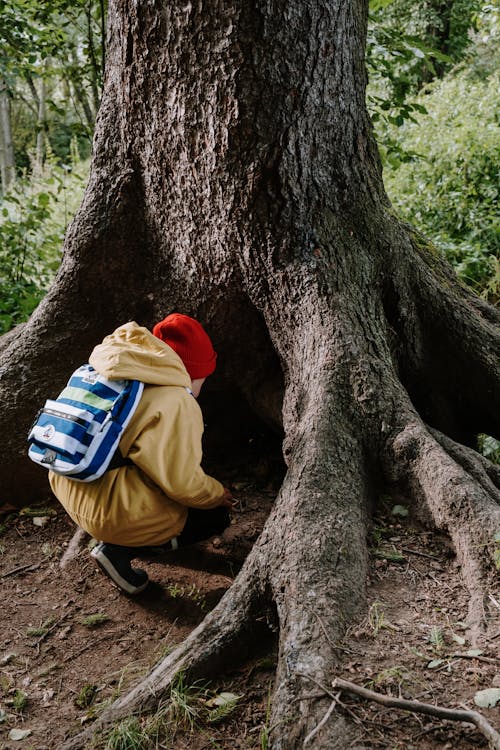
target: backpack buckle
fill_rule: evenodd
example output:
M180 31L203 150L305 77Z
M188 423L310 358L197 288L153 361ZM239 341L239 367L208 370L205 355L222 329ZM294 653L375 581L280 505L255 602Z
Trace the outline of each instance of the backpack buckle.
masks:
M44 454L43 459L42 457L41 463L46 464L50 464L50 465L54 463L57 457L57 452L52 449L47 449Z

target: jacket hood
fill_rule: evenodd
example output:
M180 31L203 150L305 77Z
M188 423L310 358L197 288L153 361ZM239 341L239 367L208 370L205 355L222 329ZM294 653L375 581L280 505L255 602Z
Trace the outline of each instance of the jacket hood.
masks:
M130 322L121 326L105 338L102 343L95 347L90 356L89 362L95 370L105 377L112 380L125 379L135 379L149 384L191 387L191 380L181 359L171 347L156 337L147 329L134 322Z

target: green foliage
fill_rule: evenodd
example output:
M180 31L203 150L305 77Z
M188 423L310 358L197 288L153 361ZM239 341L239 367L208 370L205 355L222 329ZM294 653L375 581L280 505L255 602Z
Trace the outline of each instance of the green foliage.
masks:
M103 750L154 750L158 748L177 748L176 736L178 731L191 732L220 724L228 718L235 710L241 697L232 693L223 692L212 694L207 685L198 681L189 685L184 674L181 670L171 685L169 699L159 704L158 709L152 714L126 718L104 735L96 737L93 746Z
M500 464L500 442L493 437L482 434L478 436L479 448L482 455L489 459L492 463Z
M83 181L89 165L82 163L74 168L47 165L42 175L32 180L19 180L11 191L0 200L0 333L5 332L15 325L26 320L45 294L59 266L62 246L67 225L77 206L83 192Z
M23 691L19 689L16 689L13 696L12 703L13 708L17 711L23 711L26 706L28 702L28 695Z
M104 750L146 750L149 744L144 735L139 719L134 715L123 720L109 732Z
M426 112L424 100L414 98L424 85L448 72L455 63L462 60L472 41L472 34L480 26L481 0L455 0L445 3L440 0L429 0L425 3L415 3L411 0L371 0L367 44L367 60L370 84L367 91L367 103L371 117L377 128L377 135L383 161L394 165L414 159L418 154L392 132L391 126L400 126Z
M81 709L85 709L89 707L93 702L97 693L98 689L97 685L91 684L87 684L83 686L74 700L76 706Z
M71 139L77 138L81 153L88 157L94 120L100 97L105 59L104 38L104 17L106 2L98 0L54 0L50 3L40 0L0 0L0 82L5 86L9 98L12 135L18 171L29 168L29 151L34 150L39 132L43 132L54 154L63 162L69 157Z
M87 616L81 620L81 624L91 629L96 628L109 621L110 618L107 614L100 612L94 613Z
M464 68L429 86L416 100L425 104L428 113L394 131L392 135L411 151L421 153L421 158L408 161L392 169L386 164L385 183L392 201L401 214L431 239L456 268L458 274L465 282L492 302L498 301L500 287L499 268L498 173L500 165L500 144L498 126L500 111L498 99L499 74L495 71L486 77L476 75L474 70Z

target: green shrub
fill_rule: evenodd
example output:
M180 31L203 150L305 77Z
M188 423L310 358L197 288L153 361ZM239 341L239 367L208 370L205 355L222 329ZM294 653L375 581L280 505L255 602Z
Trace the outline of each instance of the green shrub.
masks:
M405 218L429 236L456 268L457 272L464 281L493 302L499 297L498 258L499 254L498 177L500 162L500 144L498 124L500 117L500 107L498 99L499 74L477 75L474 69L465 68L429 86L416 100L426 108L428 114L415 114L415 122L406 122L400 129L394 129L393 137L403 143L406 149L421 156L392 167L386 163L385 174L386 188L394 205Z
M35 178L19 180L11 190L0 201L0 334L7 331L15 325L26 320L45 294L51 283L59 266L66 227L80 202L84 186L84 178L88 170L88 162L81 162L71 169L48 163L42 174Z

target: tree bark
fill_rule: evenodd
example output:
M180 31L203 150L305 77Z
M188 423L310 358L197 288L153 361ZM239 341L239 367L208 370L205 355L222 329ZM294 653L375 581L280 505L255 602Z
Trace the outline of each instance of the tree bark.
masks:
M47 72L50 65L50 58L44 59L43 71L40 80L40 90L38 96L37 130L36 137L35 170L42 171L45 157L45 147L47 123L46 121L47 115L46 111L47 99Z
M27 427L41 400L59 390L73 367L85 360L91 347L117 324L132 318L146 325L176 309L200 318L213 338L221 362L213 386L236 385L259 415L284 431L283 451L288 471L271 515L234 585L203 623L136 688L103 713L85 734L69 740L65 748L82 747L86 736L131 712L150 709L165 695L180 669L190 677L207 676L248 645L254 617L271 603L279 630L279 657L271 721L272 750L301 748L346 748L350 727L332 715L323 722L331 700L305 698L309 678L329 685L338 663L337 644L348 623L363 609L367 565L366 530L380 482L402 484L429 520L452 536L473 603L475 627L487 627L490 621L485 594L492 580L493 534L500 521L494 469L465 445L477 432L498 433L498 313L474 297L421 237L395 217L384 192L377 150L365 107L364 51L367 5L364 0L213 1L185 4L115 0L110 4L106 75L96 132L91 177L81 208L68 233L62 266L53 288L24 328L10 338L0 361L2 384L3 498L28 500L45 481L38 468L29 469L17 424Z
M89 101L85 87L82 83L79 69L80 65L75 47L71 47L70 52L72 63L72 72L67 79L68 85L73 91L76 102L81 106L83 117L90 131L93 129L96 117L96 111L93 111Z
M11 125L10 108L10 102L5 81L0 76L0 134L1 156L0 160L1 174L2 193L6 193L15 180L15 159Z

